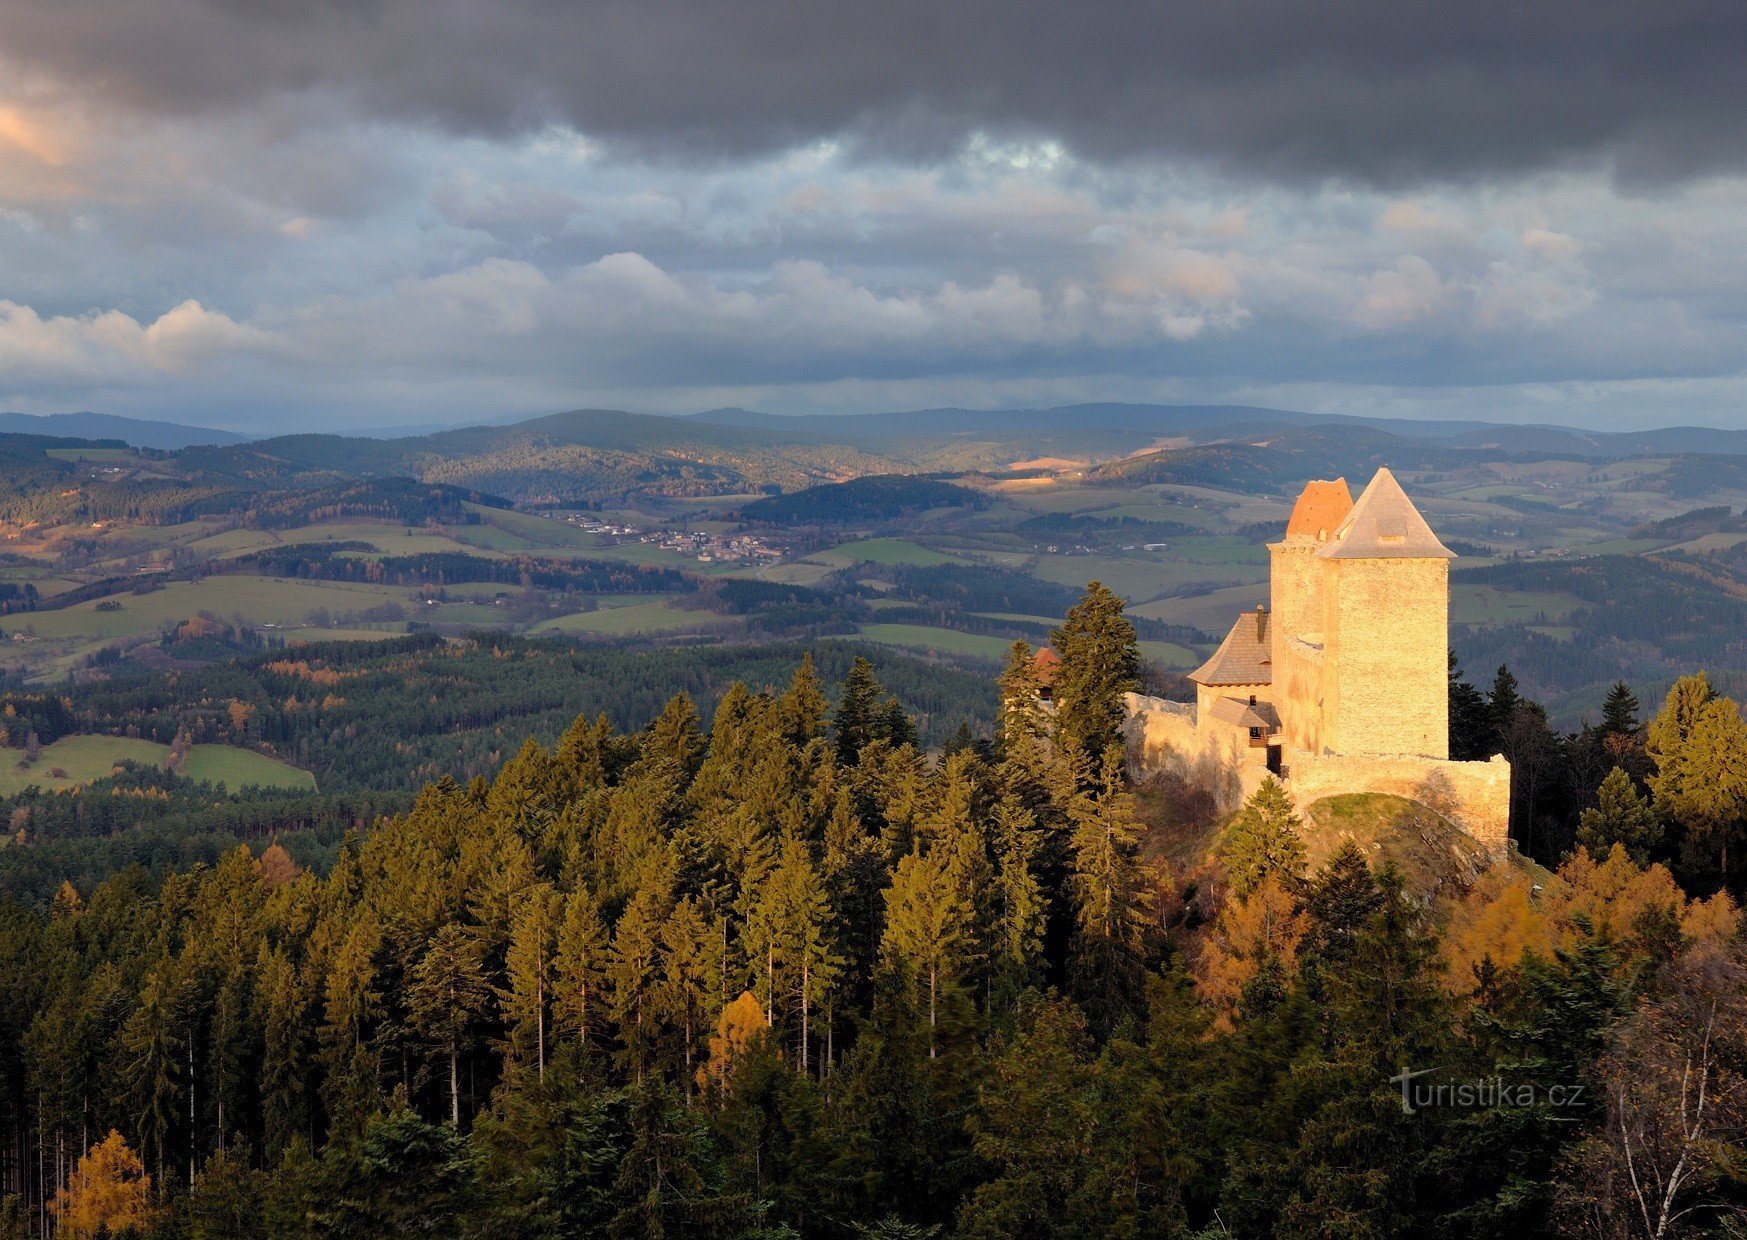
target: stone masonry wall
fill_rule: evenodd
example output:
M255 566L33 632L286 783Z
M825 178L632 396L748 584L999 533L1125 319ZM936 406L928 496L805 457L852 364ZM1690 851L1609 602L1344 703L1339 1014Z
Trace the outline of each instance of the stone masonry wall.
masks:
M1326 601L1323 746L1339 754L1417 754L1439 759L1448 758L1447 667L1448 619L1448 562L1434 559L1323 560L1332 571Z
M1127 695L1128 717L1124 728L1130 766L1138 777L1168 771L1192 785L1210 790L1221 813L1234 812L1261 784L1266 775L1266 750L1249 748L1247 732L1210 721L1207 728L1198 727L1194 706L1131 693Z
M1324 797L1353 793L1386 793L1420 802L1451 821L1498 856L1504 855L1509 846L1510 766L1501 756L1486 762L1457 762L1410 755L1386 756L1321 755L1288 749L1284 756L1285 784L1301 810ZM1165 771L1210 791L1221 813L1234 812L1267 778L1265 750L1249 748L1246 735L1213 721L1206 729L1197 726L1195 707L1130 693L1125 728L1130 768L1141 777Z
M1510 765L1501 755L1485 762L1461 762L1410 756L1360 756L1291 752L1285 758L1286 783L1301 810L1323 797L1363 792L1392 794L1420 802L1454 823L1500 857L1509 847Z

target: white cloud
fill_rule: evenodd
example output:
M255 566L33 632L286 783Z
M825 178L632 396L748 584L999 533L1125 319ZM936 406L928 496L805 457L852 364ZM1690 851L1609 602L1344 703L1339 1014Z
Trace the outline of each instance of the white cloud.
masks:
M1393 331L1430 317L1446 306L1451 298L1451 289L1431 264L1417 255L1408 255L1396 261L1391 267L1374 272L1362 281L1362 295L1352 311L1353 320L1365 328L1376 331Z

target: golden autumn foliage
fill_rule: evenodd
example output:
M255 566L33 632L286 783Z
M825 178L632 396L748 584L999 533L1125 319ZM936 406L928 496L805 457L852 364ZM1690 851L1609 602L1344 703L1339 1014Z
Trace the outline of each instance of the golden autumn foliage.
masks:
M1221 912L1203 946L1194 971L1198 993L1215 1010L1214 1032L1228 1032L1246 990L1268 968L1278 969L1283 980L1295 975L1298 946L1306 930L1307 917L1277 877L1268 877L1249 896L1231 899Z
M300 872L300 868L284 847L276 841L264 850L257 864L264 886L270 890L294 880Z
M1527 872L1507 866L1494 867L1454 906L1442 943L1446 984L1457 994L1471 990L1485 960L1500 968L1515 967L1530 953L1544 957L1573 945L1586 934L1627 945L1643 938L1648 927L1658 924L1676 928L1687 943L1720 943L1734 936L1740 928L1740 911L1725 892L1703 901L1690 900L1662 865L1639 866L1622 845L1616 844L1604 861L1598 862L1580 849L1559 869L1556 880L1538 891Z
M704 1089L725 1087L732 1078L748 1047L756 1038L767 1035L768 1024L763 1006L750 991L745 991L723 1009L709 1043L709 1059L697 1069L697 1083Z
M51 1206L61 1234L76 1238L150 1229L155 1213L150 1203L151 1181L140 1160L118 1131L113 1130L79 1160L66 1188L57 1194Z

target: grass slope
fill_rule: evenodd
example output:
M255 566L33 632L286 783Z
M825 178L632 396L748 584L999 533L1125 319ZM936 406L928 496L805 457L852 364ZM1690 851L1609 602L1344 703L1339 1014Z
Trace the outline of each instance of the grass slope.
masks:
M18 770L19 750L0 750L0 795L11 795L34 785L48 791L64 790L108 776L117 764L127 759L144 765L161 765L169 751L166 745L133 738L87 735L65 737L43 748L39 760L29 770ZM312 774L265 755L231 746L209 744L192 746L184 773L192 779L224 783L234 791L248 785L314 791L316 784ZM60 779L50 773L58 769L66 772Z

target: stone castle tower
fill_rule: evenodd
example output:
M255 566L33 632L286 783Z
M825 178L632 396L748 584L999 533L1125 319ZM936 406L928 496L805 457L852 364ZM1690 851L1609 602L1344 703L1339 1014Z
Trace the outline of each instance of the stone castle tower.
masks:
M1221 803L1234 804L1272 774L1284 780L1300 804L1344 792L1386 791L1428 804L1500 852L1508 839L1509 767L1501 757L1485 763L1449 762L1448 664L1449 552L1388 469L1380 469L1355 503L1344 479L1310 482L1298 497L1281 540L1270 545L1270 605L1239 617L1213 656L1189 676L1198 688L1195 708L1136 695L1130 702L1129 738L1140 766L1171 766L1212 787Z
M1276 703L1286 743L1297 749L1343 753L1403 753L1448 759L1447 659L1448 567L1454 555L1444 547L1388 470L1380 470L1355 505L1343 480L1310 483L1297 502L1283 540L1270 545L1271 647Z

